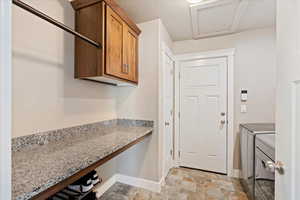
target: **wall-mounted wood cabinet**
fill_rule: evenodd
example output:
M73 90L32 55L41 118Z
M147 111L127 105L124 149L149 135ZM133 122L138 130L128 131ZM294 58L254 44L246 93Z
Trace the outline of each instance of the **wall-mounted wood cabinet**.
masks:
M97 48L81 40L76 38L75 45L75 78L85 79L90 80L121 85L125 83L136 84L138 83L138 37L141 32L139 28L133 23L122 9L112 0L77 0L72 1L72 5L76 12L76 25L75 29L82 34L101 44L102 48Z

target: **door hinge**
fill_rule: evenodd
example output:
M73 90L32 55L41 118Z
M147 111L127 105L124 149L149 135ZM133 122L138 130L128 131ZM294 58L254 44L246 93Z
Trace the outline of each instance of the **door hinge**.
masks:
M179 73L179 79L181 79L181 73Z
M178 112L178 118L180 118L180 112Z
M173 156L173 150L171 148L170 153L170 155Z
M181 155L181 152L179 150L178 153L179 159Z

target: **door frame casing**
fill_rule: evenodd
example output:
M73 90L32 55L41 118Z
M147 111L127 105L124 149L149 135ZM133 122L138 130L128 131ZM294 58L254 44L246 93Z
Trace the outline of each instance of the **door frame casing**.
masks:
M159 80L161 80L161 83L159 84L161 92L162 98L160 99L161 105L162 107L158 110L160 110L160 127L161 139L160 139L162 146L162 175L163 179L166 178L167 174L165 174L166 161L165 156L165 151L166 143L164 135L165 127L165 115L166 115L164 107L164 101L165 89L164 84L166 72L165 69L165 56L167 56L172 59L176 65L176 61L174 56L171 50L165 42L161 42L161 48L160 57L161 55L160 63L161 61L159 75L160 76ZM173 134L173 142L172 140L173 146L173 161L172 166L175 166L174 161L174 150L175 146L174 141L174 137L175 135ZM174 114L175 112L175 100L174 102ZM175 64L174 66L174 73L175 71ZM173 86L175 90L175 85L173 85ZM173 131L174 133L174 125L173 127ZM175 120L172 122L175 123Z
M227 90L227 122L228 120L227 127L227 176L232 177L237 177L238 175L233 167L234 157L234 147L236 140L234 137L234 59L235 51L234 47L229 49L225 49L212 51L184 54L176 55L175 58L175 119L175 150L174 148L175 156L175 166L178 167L180 166L180 63L186 61L200 59L221 58L219 57L227 58L227 67L228 65L227 74L227 83L228 81Z
M12 1L8 0L3 0L5 1L0 1L0 64L0 164L0 199L11 199L11 150L12 116L12 68L11 55L12 57L11 48L11 17Z

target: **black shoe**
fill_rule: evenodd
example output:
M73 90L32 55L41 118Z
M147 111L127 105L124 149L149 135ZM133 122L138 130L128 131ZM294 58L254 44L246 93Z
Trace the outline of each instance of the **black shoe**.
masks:
M88 176L91 178L93 186L98 185L96 184L100 183L100 180L96 171L94 170L87 175Z
M92 192L90 193L81 200L97 200L96 195L96 193Z
M81 186L81 192L85 193L86 192L87 192L93 188L93 183L90 177L87 176L83 177L83 178Z
M73 183L69 185L68 184L68 188L74 191L81 193L81 179L78 180Z
M77 181L72 184L69 185L68 188L75 191L84 193L87 192L93 188L93 184L91 178L87 176L85 176L81 178Z

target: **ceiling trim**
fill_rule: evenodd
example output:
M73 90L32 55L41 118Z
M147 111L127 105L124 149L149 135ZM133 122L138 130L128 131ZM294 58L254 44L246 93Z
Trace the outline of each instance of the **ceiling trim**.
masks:
M190 8L192 28L193 39L199 39L203 38L216 36L230 34L236 32L239 26L242 17L246 11L249 5L249 0L210 0L191 5ZM224 6L230 4L235 3L237 2L239 3L233 18L233 20L229 28L229 29L220 31L210 32L212 33L199 34L199 29L197 19L197 13L201 10L207 9Z
M207 0L199 3L196 3L189 6L192 8L197 8L202 9L214 7L220 6L232 3L237 0Z

